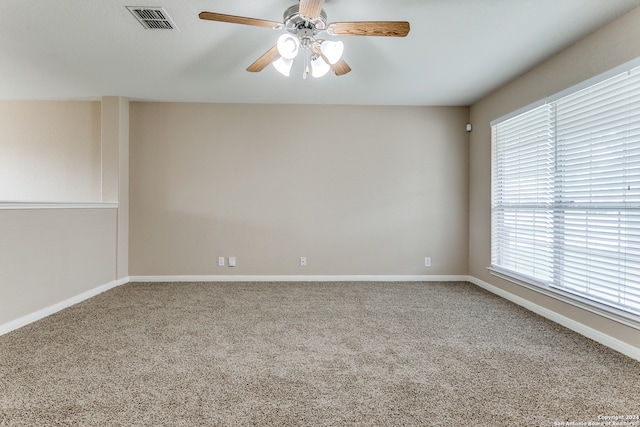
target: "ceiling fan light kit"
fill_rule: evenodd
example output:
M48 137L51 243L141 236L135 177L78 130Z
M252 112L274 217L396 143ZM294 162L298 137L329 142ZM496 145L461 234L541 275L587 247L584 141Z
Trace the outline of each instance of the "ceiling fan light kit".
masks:
M321 77L325 75L329 72L331 68L329 64L328 64L317 55L311 61L311 67L312 71L311 72L313 77L317 78Z
M300 44L299 40L295 37L289 34L283 34L278 38L277 45L278 51L281 57L288 59L293 59L297 56L299 49Z
M290 71L293 65L293 59L283 58L285 57L279 57L279 58L272 62L272 64L276 70L286 77L290 77Z
M251 72L259 72L271 63L282 75L289 76L294 60L302 49L304 56L303 79L310 74L314 77L322 77L331 70L338 76L346 74L352 70L342 58L344 43L340 41L317 39L318 34L324 32L332 36L371 36L404 37L410 32L410 24L405 21L376 21L327 23L327 16L323 8L324 0L300 0L299 4L294 5L286 9L283 15L283 24L278 22L210 12L203 12L199 14L200 19L206 20L263 27L287 31L278 38L276 44L246 69Z
M337 63L341 59L344 49L344 43L341 41L334 42L332 41L320 41L320 48L324 56L328 59L330 64L333 65Z

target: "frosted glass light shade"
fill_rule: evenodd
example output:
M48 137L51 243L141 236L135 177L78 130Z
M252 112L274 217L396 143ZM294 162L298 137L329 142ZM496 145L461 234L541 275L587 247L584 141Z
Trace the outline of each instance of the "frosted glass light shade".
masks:
M292 68L293 63L293 59L289 59L282 57L281 57L276 60L272 62L272 64L279 72L285 76L289 77L291 68Z
M323 76L329 72L330 68L329 64L326 63L321 57L317 56L317 57L311 60L311 73L314 78L318 78Z
M324 56L328 59L330 64L334 64L339 61L343 53L344 49L344 45L342 41L336 41L338 42L330 41L326 41L326 40L321 43L320 48Z
M297 56L299 48L300 43L297 37L290 34L282 34L278 39L277 43L277 47L278 51L282 58L289 59L293 59Z

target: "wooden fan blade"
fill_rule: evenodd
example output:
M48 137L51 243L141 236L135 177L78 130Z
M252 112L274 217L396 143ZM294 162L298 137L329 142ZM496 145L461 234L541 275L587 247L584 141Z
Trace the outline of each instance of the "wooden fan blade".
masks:
M280 56L276 46L274 46L270 49L247 68L247 71L252 72L260 72Z
M270 28L274 29L283 28L283 24L278 22L259 19L245 17L239 16L222 14L218 13L204 11L199 14L199 19L207 20L239 24L263 27Z
M317 44L313 46L313 51L318 55L328 64L329 64L332 70L336 75L336 76L340 76L346 74L351 71L350 67L342 58L335 64L330 64L329 60L326 57L321 50L320 46L321 45Z
M350 66L342 59L340 59L336 64L330 65L334 73L338 76L344 75L350 72L351 70Z
M314 19L320 17L324 1L325 0L300 0L299 9L300 14L309 18Z
M332 23L328 25L327 31L330 35L363 36L376 36L403 37L407 36L410 30L410 26L409 22L403 21L365 21L361 22L342 22Z

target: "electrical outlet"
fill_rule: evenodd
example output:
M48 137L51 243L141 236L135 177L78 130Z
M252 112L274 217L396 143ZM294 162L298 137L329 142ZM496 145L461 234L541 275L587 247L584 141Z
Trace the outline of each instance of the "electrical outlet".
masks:
M228 257L228 266L231 267L235 267L236 265L236 257L230 257L232 256Z
M307 266L307 258L303 256L304 257L300 257L300 266Z
M225 266L225 257L218 257L218 266L222 267Z
M429 257L425 257L424 260L424 266L427 267L431 267L431 258Z

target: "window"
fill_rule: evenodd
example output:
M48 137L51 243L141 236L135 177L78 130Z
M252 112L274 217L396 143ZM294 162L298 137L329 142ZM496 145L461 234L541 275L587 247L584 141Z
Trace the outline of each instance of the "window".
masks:
M569 92L512 116L492 123L493 157L492 198L492 271L544 292L619 318L630 319L636 327L640 321L640 67L626 70L595 83Z

